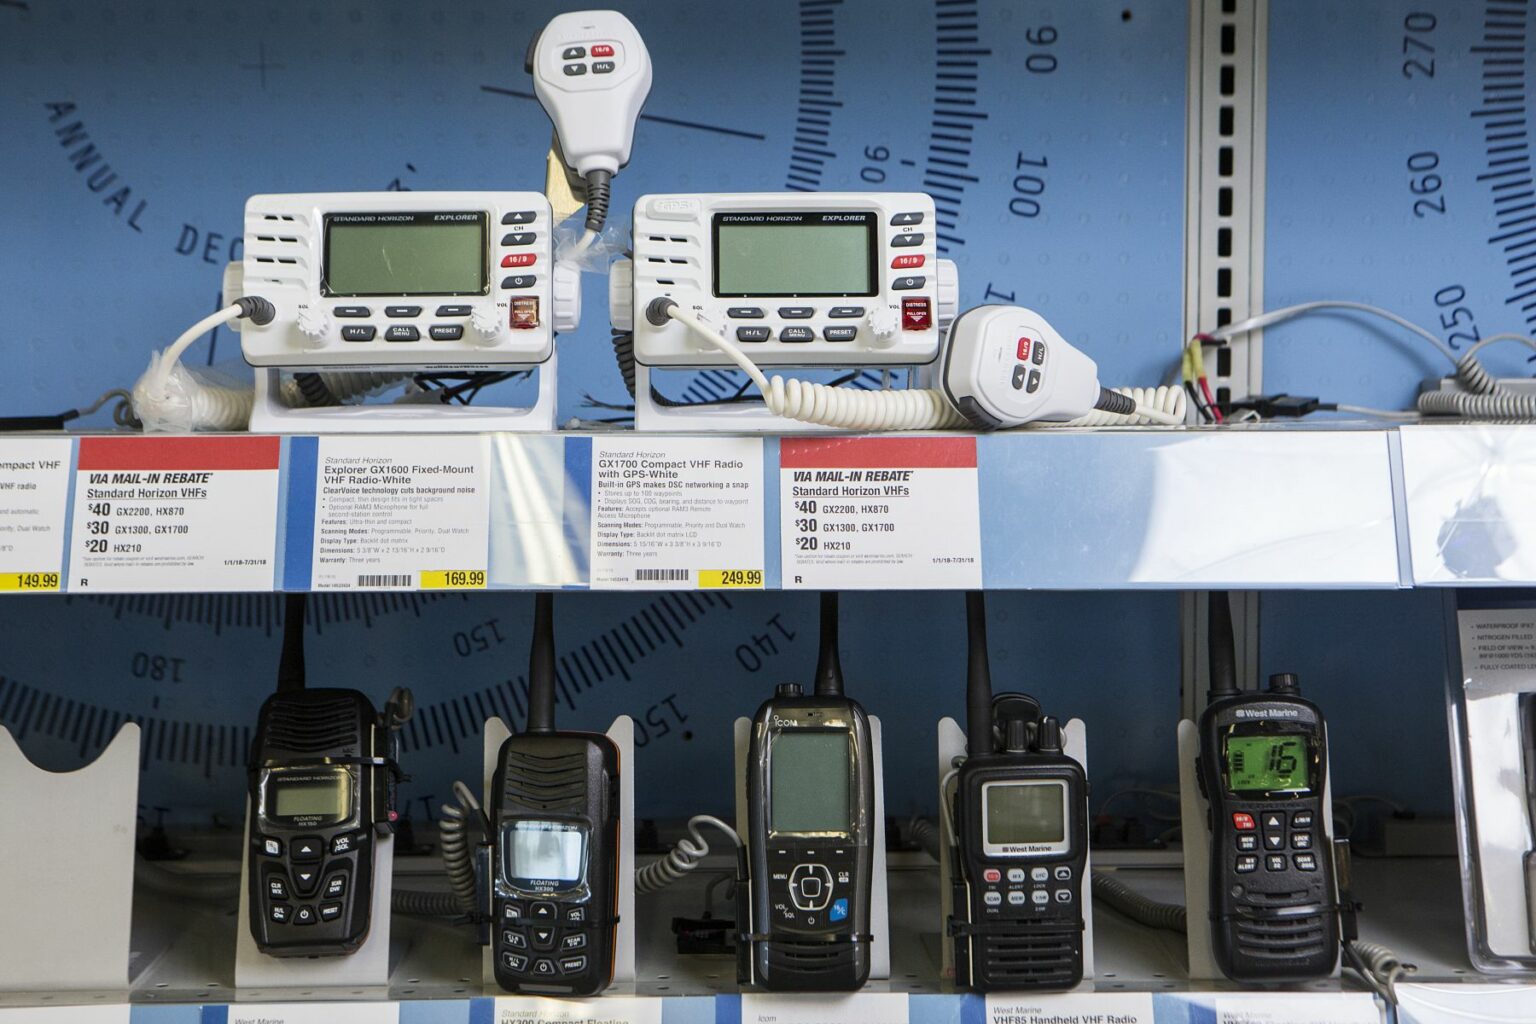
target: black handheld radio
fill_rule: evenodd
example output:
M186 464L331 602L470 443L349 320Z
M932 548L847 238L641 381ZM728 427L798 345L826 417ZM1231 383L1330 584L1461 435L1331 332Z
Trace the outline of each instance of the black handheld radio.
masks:
M555 667L551 594L536 596L534 632L530 659L527 730L509 737L501 747L493 783L490 816L494 839L493 928L494 971L499 986L514 992L590 995L602 991L612 981L616 939L620 801L618 748L603 734L556 731L554 721Z
M392 833L396 817L398 730L411 713L410 691L396 689L381 716L361 692L343 689L305 689L303 644L304 594L289 594L286 601L278 690L263 703L252 749L249 773L249 928L260 952L275 956L349 955L362 945L370 929L376 836Z
M813 695L806 696L797 684L784 684L760 707L752 723L747 764L748 844L751 868L749 927L739 940L750 955L740 958L746 974L739 980L779 991L846 991L862 987L870 973L870 927L874 829L874 759L869 723L861 706L845 696L837 646L837 595L824 593L821 600L820 652Z
M968 654L967 705L968 756L957 770L953 801L952 914L948 928L953 939L956 983L981 991L1072 988L1082 980L1084 924L1081 891L1087 856L1087 781L1081 765L1063 752L1059 723L1041 714L1038 703L1022 693L992 694L987 652L983 594L967 594Z
M1331 841L1325 829L1323 800L1327 761L1325 722L1318 708L1300 696L1295 674L1272 675L1266 692L1243 693L1237 689L1230 607L1225 591L1209 594L1210 690L1208 704L1198 723L1200 752L1196 767L1200 788L1209 805L1212 952L1223 973L1232 980L1270 982L1305 980L1330 975L1339 959L1341 931Z

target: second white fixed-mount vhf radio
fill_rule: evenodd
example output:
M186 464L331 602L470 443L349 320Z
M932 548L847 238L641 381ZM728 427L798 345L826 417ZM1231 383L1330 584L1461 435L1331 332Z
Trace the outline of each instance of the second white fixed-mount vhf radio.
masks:
M610 275L610 318L616 331L633 333L633 363L637 429L779 430L786 425L781 412L746 402L683 406L661 400L652 387L652 369L734 366L740 363L675 317L652 308L662 298L721 332L757 366L902 368L932 365L939 356L942 329L955 317L959 289L954 263L936 256L933 199L924 193L862 193L647 194L634 205L632 259L615 262Z
M244 260L225 269L225 307L188 330L155 360L134 391L135 406L146 421L180 429L249 429L269 432L551 430L556 422L555 335L576 329L580 319L580 271L575 259L597 239L607 215L610 179L628 162L636 120L652 83L650 56L634 25L614 10L559 14L530 44L526 67L555 129L555 151L586 198L586 231L559 253L551 202L539 192L366 192L257 195L245 204ZM181 354L203 333L225 323L240 331L243 357L257 370L255 391L207 385L176 367ZM464 397L521 371L538 372L537 399L527 407L475 406ZM390 403L347 404L355 399L405 384L405 394Z
M786 431L816 427L866 431L972 427L989 430L1033 421L1120 424L1183 422L1183 392L1176 388L1110 390L1100 387L1094 362L1069 344L1039 315L1019 307L981 306L959 316L956 266L936 253L934 200L924 193L792 193L645 195L634 204L632 257L611 267L609 302L617 354L634 399L639 430ZM665 398L654 388L653 370L734 367L744 372L760 394L687 404ZM909 369L915 376L908 388L868 390L765 375L761 367Z

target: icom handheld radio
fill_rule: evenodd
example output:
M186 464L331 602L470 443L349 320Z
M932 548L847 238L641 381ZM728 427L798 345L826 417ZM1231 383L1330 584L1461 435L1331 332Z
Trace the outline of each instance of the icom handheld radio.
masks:
M1226 592L1212 592L1209 601L1211 695L1198 724L1200 748L1196 777L1209 806L1212 953L1223 973L1235 981L1296 981L1329 975L1339 959L1341 933L1331 839L1326 833L1323 802L1328 761L1324 718L1317 707L1300 696L1295 674L1271 675L1267 691L1244 693L1237 689L1230 607Z
M1084 926L1081 893L1087 853L1087 781L1081 765L1063 752L1060 727L1055 719L1041 715L1037 701L1021 693L992 694L986 644L984 595L967 594L968 652L967 709L968 756L957 770L953 804L953 914L948 926L954 945L956 982L980 991L1071 988L1082 980Z
M617 927L617 886L620 801L618 747L604 734L556 731L554 720L555 667L551 594L537 595L529 677L529 711L526 731L509 737L502 745L493 782L490 815L494 841L493 924L494 972L499 986L514 992L590 995L602 991L612 981Z
M760 707L752 723L747 764L748 843L751 871L749 923L740 945L748 949L742 981L781 991L845 991L862 987L870 972L870 932L874 821L874 759L869 723L861 706L845 696L837 648L837 595L824 593L821 602L821 639L814 693L806 696L797 684L784 684Z
M275 956L316 956L350 954L362 945L370 929L376 836L392 833L396 817L398 730L411 713L411 693L396 689L380 716L363 693L344 689L305 689L302 635L306 595L287 595L278 690L262 705L252 751L249 778L249 927L260 952Z

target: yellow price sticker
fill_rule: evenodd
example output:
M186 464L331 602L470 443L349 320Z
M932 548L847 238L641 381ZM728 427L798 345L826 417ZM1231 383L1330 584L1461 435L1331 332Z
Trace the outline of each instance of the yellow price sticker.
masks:
M762 570L725 569L727 570L698 570L698 588L703 589L762 589L764 585L764 575Z
M57 592L61 585L61 574L57 572L12 572L10 573L0 573L0 592Z
M453 589L484 589L487 585L487 573L483 570L422 570L419 574L419 589L426 590Z

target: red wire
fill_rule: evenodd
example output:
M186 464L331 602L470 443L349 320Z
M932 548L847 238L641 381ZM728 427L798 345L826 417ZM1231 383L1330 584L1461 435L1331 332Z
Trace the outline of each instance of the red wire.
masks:
M1224 417L1215 400L1212 394L1206 377L1202 376L1198 380L1199 386L1215 419L1218 424L1224 423Z

